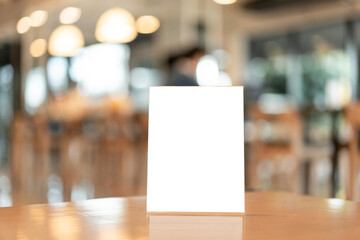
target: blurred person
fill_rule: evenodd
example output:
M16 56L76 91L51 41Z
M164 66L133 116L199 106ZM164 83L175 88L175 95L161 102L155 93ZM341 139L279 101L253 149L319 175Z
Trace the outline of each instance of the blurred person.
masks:
M196 68L198 63L200 59L206 53L202 49L198 48L193 48L191 50L177 56L173 57L169 59L170 72L170 76L169 85L172 86L199 86L196 79Z

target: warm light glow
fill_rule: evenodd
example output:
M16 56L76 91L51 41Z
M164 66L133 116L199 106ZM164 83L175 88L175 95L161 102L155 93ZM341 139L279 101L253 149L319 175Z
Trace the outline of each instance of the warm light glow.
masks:
M30 29L31 21L30 17L24 17L20 19L17 24L17 31L19 34L23 34L27 32Z
M80 8L72 7L68 7L64 9L63 9L60 14L59 17L60 22L63 24L72 24L76 22L80 19L81 15L81 10Z
M59 215L55 218L50 218L49 220L48 231L50 232L50 236L55 239L59 239L59 236L64 236L64 239L72 240L79 239L81 238L82 234L80 226L81 226L80 217L74 214L75 215L69 214L61 214L63 215Z
M146 15L138 18L136 22L136 27L138 32L144 34L149 34L154 32L157 31L160 26L160 22L159 21L156 17L148 15Z
M118 8L113 8L108 10L100 16L96 26L95 35L96 39L101 42L124 43L130 42L134 40L137 36L137 32L135 26L135 20L133 16L129 12L124 9Z
M48 18L48 13L46 11L42 10L36 10L38 11L34 11L30 16L31 20L31 26L34 27L39 27L43 25L44 25Z
M84 46L84 38L82 33L79 28L73 25L62 25L55 29L52 33L49 39L49 45L48 49L50 54L52 55L59 56L64 56L69 57L75 55L78 51L78 50Z
M237 0L215 0L213 1L219 4L226 5L227 5L235 3Z
M46 50L47 41L44 39L37 39L33 41L30 46L30 53L32 57L39 57L45 54Z
M334 199L328 199L327 202L328 208L332 209L333 210L342 210L346 207L347 203L347 202L341 199L336 199L332 198Z

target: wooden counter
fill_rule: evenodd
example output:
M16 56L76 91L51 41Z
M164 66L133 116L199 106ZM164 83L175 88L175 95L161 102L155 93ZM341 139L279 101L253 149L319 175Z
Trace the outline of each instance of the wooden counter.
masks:
M33 205L5 208L0 208L0 240L20 239L24 240L41 239L51 240L56 239L72 240L81 239L90 240L94 239L105 240L109 239L134 240L181 240L236 240L267 239L271 240L292 239L314 239L318 240L341 239L360 239L360 203L351 202L337 199L324 199L279 192L269 192L257 193L246 193L246 212L245 217L241 216L147 216L145 209L145 197L123 198L112 198L91 200L80 202L55 204Z

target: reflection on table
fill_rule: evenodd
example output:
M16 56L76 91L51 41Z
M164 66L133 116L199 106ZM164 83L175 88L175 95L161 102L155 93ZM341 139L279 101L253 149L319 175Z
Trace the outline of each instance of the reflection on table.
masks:
M244 232L243 230L244 220L244 216L177 216L155 215L151 215L149 218L149 240L166 240L170 239L175 240L206 240L210 239L215 240L242 240Z
M196 240L207 239L216 240L220 239L255 240L265 239L270 240L329 240L334 239L358 240L360 235L360 204L354 202L337 199L326 199L304 196L282 192L251 192L246 194L246 211L245 216L170 216L146 215L146 197L110 198L83 201L79 202L22 206L5 208L0 208L0 239L9 240L15 239L30 240L53 240L57 239L76 240L84 239L89 240L119 239L124 240L158 240L169 239Z

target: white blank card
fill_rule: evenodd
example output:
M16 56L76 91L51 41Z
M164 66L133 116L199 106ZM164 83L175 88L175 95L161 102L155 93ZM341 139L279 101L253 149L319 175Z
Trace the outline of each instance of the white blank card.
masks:
M243 213L245 209L244 196L244 166L243 87L151 87L150 92L148 161L147 204L147 211L151 213L183 213Z

